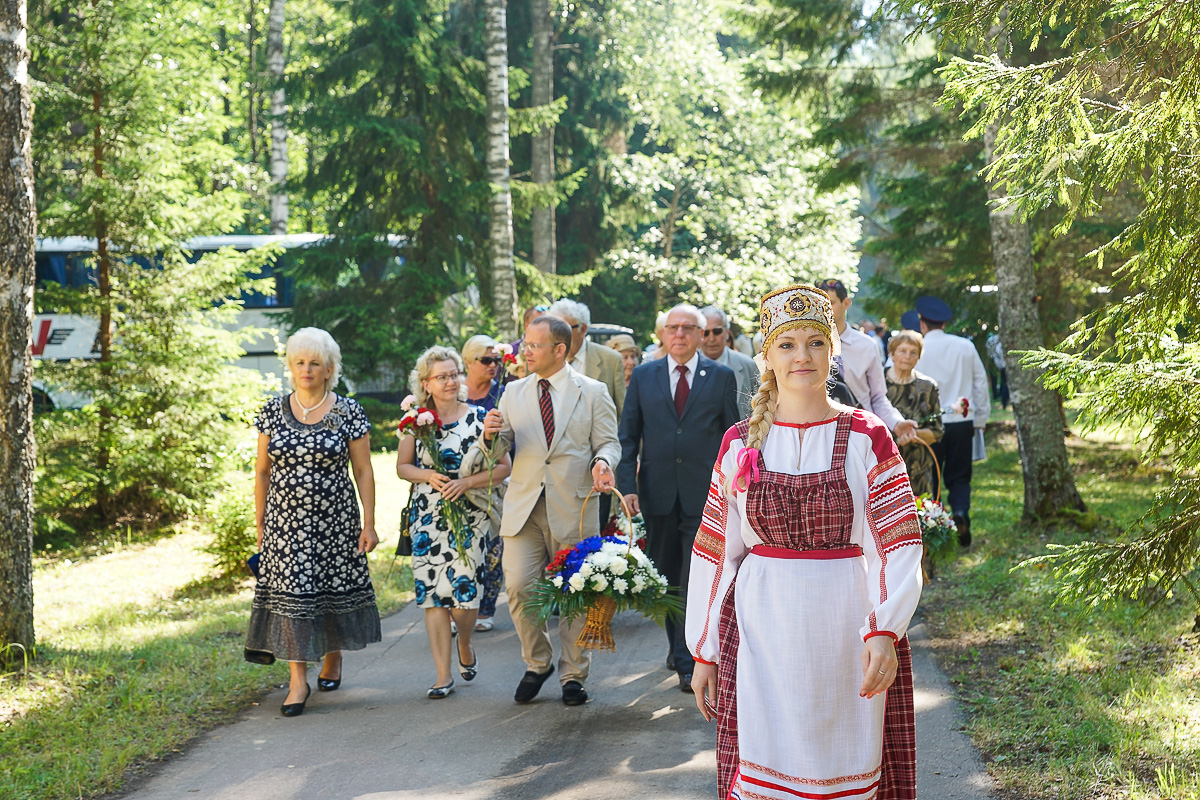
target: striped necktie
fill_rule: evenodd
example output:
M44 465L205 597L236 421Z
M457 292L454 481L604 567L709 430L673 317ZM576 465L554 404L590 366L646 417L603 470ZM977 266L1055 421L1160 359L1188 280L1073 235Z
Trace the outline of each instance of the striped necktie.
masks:
M553 440L555 430L554 415L550 391L550 381L542 378L539 382L539 403L546 440L547 448L549 448Z

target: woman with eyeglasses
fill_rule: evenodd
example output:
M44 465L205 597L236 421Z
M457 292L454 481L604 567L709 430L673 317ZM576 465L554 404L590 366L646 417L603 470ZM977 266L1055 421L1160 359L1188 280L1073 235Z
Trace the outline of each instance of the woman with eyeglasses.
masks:
M438 472L423 442L410 435L401 435L397 453L397 476L412 483L414 501L411 512L412 558L416 602L423 611L437 678L426 694L431 699L443 699L454 691L451 619L458 627L457 658L458 673L466 682L475 679L478 662L471 640L482 595L480 576L486 561L485 547L490 526L486 509L479 509L465 500L466 491L498 484L508 476L511 465L508 455L503 455L490 475L486 470L464 477L457 472L462 460L483 433L484 409L461 401L463 362L453 349L436 345L420 355L409 382L418 405L435 410L442 424L435 435L446 472ZM456 544L463 531L454 531L445 504L453 501L465 517L467 562L461 561Z
M464 380L467 402L488 411L495 407L503 390L502 370L503 358L499 352L499 344L487 335L476 335L467 340L461 351L462 360L465 367Z

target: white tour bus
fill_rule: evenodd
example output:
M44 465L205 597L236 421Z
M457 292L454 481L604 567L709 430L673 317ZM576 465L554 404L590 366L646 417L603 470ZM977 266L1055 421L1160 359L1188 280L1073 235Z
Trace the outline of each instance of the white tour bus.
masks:
M279 377L283 368L275 351L275 333L279 326L271 314L291 307L294 299L294 281L290 278L276 273L276 269L286 263L288 255L285 250L273 266L265 265L262 277L274 277L276 291L273 297L250 292L243 297L244 307L238 318L238 327L251 326L268 329L271 333L245 345L247 353L237 361L237 365ZM93 359L98 357L98 324L96 319L65 314L45 313L34 316L32 346L34 359L68 361L72 359ZM97 240L85 237L39 238L36 249L36 279L39 286L54 283L70 288L82 288L96 283L94 259ZM185 246L197 260L205 254L229 247L243 252L277 242L287 250L312 245L327 239L324 234L291 234L287 235L233 235L201 237L187 241ZM78 407L86 402L85 398L48 387L34 379L35 410Z

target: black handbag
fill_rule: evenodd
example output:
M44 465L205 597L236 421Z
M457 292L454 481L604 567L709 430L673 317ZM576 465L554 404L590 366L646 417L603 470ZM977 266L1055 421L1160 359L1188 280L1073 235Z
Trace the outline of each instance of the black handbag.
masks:
M414 509L415 492L411 492L407 503L403 511L400 523L399 534L395 555L398 556L411 556L413 553L413 546L411 534L411 526Z

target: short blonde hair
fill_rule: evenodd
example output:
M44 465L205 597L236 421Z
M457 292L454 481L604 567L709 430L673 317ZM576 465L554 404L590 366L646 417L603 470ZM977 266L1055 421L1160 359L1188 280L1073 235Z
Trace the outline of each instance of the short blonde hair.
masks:
M914 345L917 349L919 358L923 352L923 338L920 333L908 330L901 330L893 333L889 340L887 348L889 354L894 354L895 350L902 344L906 343Z
M499 343L489 336L480 334L472 337L467 340L462 347L461 356L463 364L470 364L479 358L485 355L489 348L499 348Z
M290 382L290 366L293 359L301 354L308 354L316 356L324 363L332 366L332 373L325 388L328 390L337 385L341 376L341 349L331 335L325 330L313 327L305 327L297 330L289 336L286 343L284 361L288 368Z
M422 383L430 378L432 365L444 361L453 361L460 374L463 370L463 363L458 353L451 347L440 345L436 345L429 348L419 356L409 379L411 393L416 397L418 405L428 407L432 404L430 396L425 390ZM461 400L466 391L466 384L460 380L459 393Z

